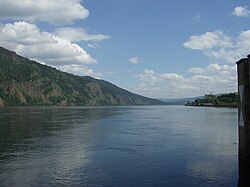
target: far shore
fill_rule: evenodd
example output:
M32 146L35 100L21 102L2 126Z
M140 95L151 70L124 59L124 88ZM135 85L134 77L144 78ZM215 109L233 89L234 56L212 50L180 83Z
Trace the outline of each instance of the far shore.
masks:
M184 105L186 106L201 107L211 107L226 108L239 108L239 105L223 105L219 104L221 105Z

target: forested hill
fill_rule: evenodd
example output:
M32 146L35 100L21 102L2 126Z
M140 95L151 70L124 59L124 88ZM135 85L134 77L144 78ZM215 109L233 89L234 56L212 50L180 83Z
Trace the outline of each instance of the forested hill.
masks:
M54 68L47 66L17 55L16 53L0 47L0 106L24 106L49 105L72 106L85 106L108 105L160 105L165 103L156 99L152 99L135 94L120 88L106 81L92 78L87 76L83 77L62 72Z
M239 98L238 93L233 93L218 95L218 96L210 94L206 94L203 99L197 99L193 102L189 102L185 105L192 106L207 106L224 107L238 107L239 105Z

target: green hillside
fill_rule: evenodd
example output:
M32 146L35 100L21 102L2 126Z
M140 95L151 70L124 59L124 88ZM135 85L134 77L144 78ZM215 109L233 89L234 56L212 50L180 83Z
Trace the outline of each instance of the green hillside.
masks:
M193 102L189 102L185 105L192 106L207 106L224 107L238 107L239 103L239 98L238 93L233 93L218 95L218 96L210 94L206 94L203 99L197 99Z
M85 106L108 105L160 105L165 103L156 99L152 99L135 94L120 88L106 81L85 76L83 77L70 74L60 71L56 69L36 62L20 56L13 52L0 47L0 106L24 106L47 105L74 106Z

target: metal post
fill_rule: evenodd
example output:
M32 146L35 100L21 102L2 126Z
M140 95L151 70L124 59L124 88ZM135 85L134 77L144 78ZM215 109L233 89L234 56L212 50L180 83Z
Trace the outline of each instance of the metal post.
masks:
M239 176L238 187L241 187L250 186L250 68L250 56L249 54L247 58L242 59L237 62L238 84L238 92L240 100L240 106L238 112L238 123L239 143L239 156L238 154L239 162Z

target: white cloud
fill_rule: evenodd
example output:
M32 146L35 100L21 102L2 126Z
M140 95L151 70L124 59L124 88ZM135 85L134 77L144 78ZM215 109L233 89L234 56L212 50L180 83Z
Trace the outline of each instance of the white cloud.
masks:
M90 44L91 43L87 44L88 46L89 47L93 49L98 49L99 47L100 46L96 43L92 43Z
M103 76L101 73L96 73L91 69L88 68L88 67L80 65L71 64L69 65L58 66L56 67L62 71L70 73L81 76L91 76L97 78L99 78Z
M230 63L234 63L240 59L245 57L249 54L250 44L250 30L246 30L248 31L242 31L237 38L234 39L234 42L232 47L230 48L224 49L226 48L214 49L209 51L205 51L204 53L213 60L220 61L225 61Z
M79 28L72 28L66 27L68 28L60 28L55 31L55 35L69 40L73 42L87 41L98 42L102 41L106 39L109 39L110 37L106 35L99 34L93 35L94 34L89 34L85 29Z
M248 10L248 7L244 7L239 6L235 7L233 13L232 11L232 15L234 15L238 17L250 17L250 10Z
M175 73L166 73L159 75L162 79L167 80L174 80L179 81L183 80L183 76L179 75Z
M92 64L98 62L93 58L82 48L78 45L66 39L59 37L47 32L40 31L36 25L25 22L16 22L12 24L8 24L0 26L0 42L2 46L15 51L19 54L41 62L45 62L51 65L57 66L71 64Z
M196 74L215 75L216 73L216 76L221 75L219 76L230 75L234 75L236 72L236 66L234 65L231 66L227 65L211 64L204 68L196 67L195 67L188 69L187 72L189 72L193 74L194 74L198 75Z
M217 93L232 92L236 91L236 66L223 65L215 64L211 64L204 68L200 68L196 67L192 68L186 71L194 73L190 76L184 76L179 74L173 73L166 73L160 74L150 69L146 69L138 76L140 82L131 90L137 93L151 97L164 98L164 97L173 98L202 95L206 93Z
M154 71L149 69L145 69L143 73L144 74L140 74L140 79L143 81L147 81L145 82L149 81L151 83L158 82L160 80L160 76L159 78Z
M30 0L0 0L0 18L5 19L9 19L29 21L35 22L36 21L42 21L49 22L53 24L71 24L74 20L79 19L85 19L89 15L89 11L80 4L81 0L42 0L38 1Z
M226 35L221 31L207 32L203 34L191 36L189 41L185 42L183 45L188 48L202 51L206 55L214 62L204 68L200 67L193 67L186 70L191 74L185 76L173 73L162 74L158 74L154 72L153 76L155 81L153 85L148 83L152 82L152 77L148 76L145 71L139 76L144 78L139 80L144 83L144 90L140 90L143 95L147 93L145 88L150 91L151 95L150 96L164 97L165 94L169 97L181 97L202 95L206 93L217 93L232 92L236 91L237 85L236 71L236 67L235 62L241 58L246 56L249 52L250 46L250 30L242 31L236 38L230 37ZM156 91L155 87L161 88L161 91ZM228 64L230 61L234 65ZM153 94L151 90L155 90ZM139 89L140 87L136 88Z
M61 26L67 24L73 24L75 20L88 18L89 12L82 4L82 0L41 0L37 2L33 0L7 0L9 1L0 0L0 19L5 20L14 20L14 23L0 24L0 42L1 46L14 51L18 54L39 62L43 64L47 64L66 72L78 75L86 75L98 78L103 75L95 72L86 66L86 64L93 64L98 62L80 46L75 42L90 42L89 47L96 48L100 46L96 43L110 38L109 36L100 34L90 34L85 29L65 27L56 28L55 26ZM34 22L43 22L50 23L55 30L54 33L42 31Z
M160 98L158 94L161 90L162 88L156 86L150 85L147 84L142 82L143 83L138 83L140 84L136 85L136 87L129 87L129 90L133 91L131 92L139 93L139 94L153 98ZM158 93L157 94L157 95L154 94Z
M12 24L11 23L4 25L0 25L0 29L1 41L5 42L9 42L11 44L29 45L40 44L44 44L49 43L51 44L56 43L52 35L46 32L40 32L37 26L33 24L29 24L25 22L16 22Z
M136 56L135 57L131 57L129 60L129 62L131 62L133 64L138 64L140 62L140 58Z
M250 44L250 30L246 30L241 32L240 33L237 37L233 38L226 35L222 32L221 31L209 32L204 33L199 36L195 35L196 36L191 36L189 41L185 42L183 45L188 48L196 50L200 50L213 61L224 63L226 62L230 63L234 63L240 59L247 56L249 54Z
M232 47L232 45L231 38L227 36L221 31L216 31L212 32L207 32L201 35L195 35L190 37L190 40L184 43L183 46L190 49L200 50L204 50L211 49L215 47L223 47L227 48Z
M202 74L204 71L204 69L199 67L193 67L189 69L188 68L187 72L195 74Z

